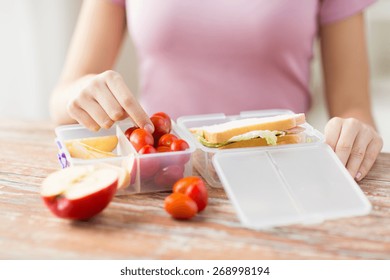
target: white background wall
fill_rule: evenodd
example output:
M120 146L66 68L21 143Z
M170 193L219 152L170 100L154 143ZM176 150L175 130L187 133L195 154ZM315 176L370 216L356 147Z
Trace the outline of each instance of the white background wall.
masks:
M0 0L0 114L0 118L14 118L30 120L48 119L48 101L50 93L56 82L62 67L69 42L76 20L81 0ZM379 129L385 140L385 146L384 151L390 152L390 127L387 123L390 117L390 0L380 0L367 11L367 24L369 51L371 62L373 106ZM310 123L321 131L328 119L324 108L320 64L317 58L313 63L313 95L314 99L313 108L308 115ZM136 57L131 41L127 39L121 53L116 69L123 74L129 86L134 92L138 91Z

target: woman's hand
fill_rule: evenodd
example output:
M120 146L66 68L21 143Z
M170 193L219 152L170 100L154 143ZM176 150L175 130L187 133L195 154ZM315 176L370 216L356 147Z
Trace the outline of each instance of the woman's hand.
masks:
M325 128L325 135L326 141L336 153L337 155L353 177L358 181L364 178L374 163L383 146L383 141L381 137L372 126L370 126L354 118L349 118L345 119L337 117L333 117L327 124Z
M97 75L88 76L81 87L73 90L73 95L69 100L67 106L67 111L70 117L91 130L97 131L101 128L110 128L115 122L129 117L140 127L152 132L154 130L153 125L149 118L136 99L126 85L123 79L119 73L109 70Z

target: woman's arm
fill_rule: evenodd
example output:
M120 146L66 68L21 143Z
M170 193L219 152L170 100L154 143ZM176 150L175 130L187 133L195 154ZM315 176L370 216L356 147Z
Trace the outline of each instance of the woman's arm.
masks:
M64 124L78 122L93 130L97 130L102 127L107 128L111 127L114 122L130 116L141 128L149 124L149 131L154 129L148 117L124 82L120 74L110 70L113 66L118 53L125 33L126 17L124 8L114 4L109 0L85 0L82 7L61 77L52 95L50 106L52 118L57 124Z
M383 146L383 140L376 131L374 121L371 112L369 89L369 70L364 29L364 16L360 13L346 19L321 27L320 32L322 57L325 81L326 98L331 119L325 129L326 141L334 150L354 178L361 180L369 171Z

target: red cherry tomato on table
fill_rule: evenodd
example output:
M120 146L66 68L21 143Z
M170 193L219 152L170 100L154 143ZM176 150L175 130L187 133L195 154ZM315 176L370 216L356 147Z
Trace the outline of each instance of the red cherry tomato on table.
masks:
M185 140L181 139L177 139L172 142L170 147L172 151L183 151L189 148L189 146L187 142Z
M159 158L140 158L140 175L141 179L147 179L153 177L160 168L160 162ZM138 153L141 154L148 154L157 153L157 151L153 146L149 145L146 145L140 149Z
M173 187L173 192L176 193L182 193L194 200L197 205L198 209L198 213L199 212L205 209L207 205L208 201L208 194L207 189L204 182L201 178L194 176L190 176L181 179L176 182Z
M166 198L164 202L164 207L165 209L173 218L178 219L189 219L196 215L198 211L197 204L189 197L181 193L173 193L167 197Z
M169 133L161 136L158 142L158 146L165 146L170 147L172 143L174 140L178 140L178 137L172 134L169 134Z
M170 132L170 122L167 121L167 120L160 116L153 116L149 119L151 120L153 124L155 129L153 133L153 136L156 143L156 146L161 136Z
M130 136L132 132L138 128L139 127L134 126L129 128L124 132L126 133L124 133L128 140L129 138L130 140Z
M143 146L148 145L154 145L154 140L152 134L145 130L140 128L136 129L135 129L131 134L129 139L132 144L136 150L138 152Z

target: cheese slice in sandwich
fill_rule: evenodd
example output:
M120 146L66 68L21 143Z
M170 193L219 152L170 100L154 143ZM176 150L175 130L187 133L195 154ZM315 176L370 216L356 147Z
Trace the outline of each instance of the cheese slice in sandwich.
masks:
M196 135L199 141L205 146L215 148L230 148L247 147L271 145L285 144L302 142L302 133L305 129L299 126L305 123L305 114L300 114L280 115L271 117L242 119L230 121L225 123L189 129L191 132Z

